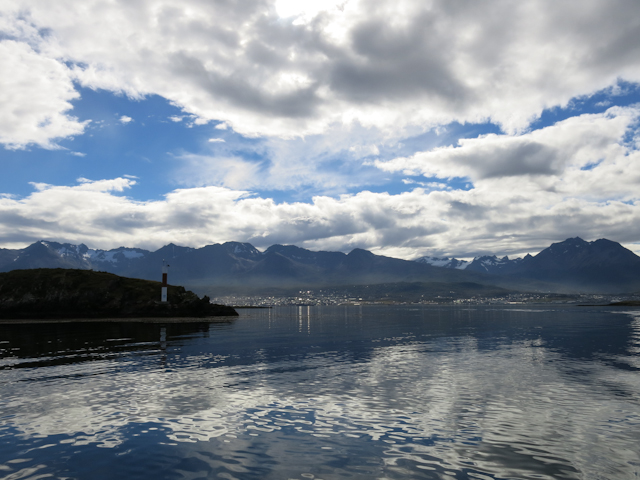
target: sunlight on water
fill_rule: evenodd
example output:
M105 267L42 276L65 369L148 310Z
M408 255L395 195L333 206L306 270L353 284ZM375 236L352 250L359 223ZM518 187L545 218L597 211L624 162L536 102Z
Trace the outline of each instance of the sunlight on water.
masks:
M640 473L640 316L589 310L550 309L356 308L299 308L247 311L233 324L200 325L192 331L169 332L166 326L146 326L130 332L56 330L29 336L30 351L25 340L26 327L3 327L0 348L0 459L0 473L8 478L113 478L117 474L129 478L549 478L636 478Z

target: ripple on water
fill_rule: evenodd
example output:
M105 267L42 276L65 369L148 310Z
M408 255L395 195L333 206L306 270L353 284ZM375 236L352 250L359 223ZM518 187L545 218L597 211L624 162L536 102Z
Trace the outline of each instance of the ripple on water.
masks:
M163 348L93 357L69 365L46 361L46 366L3 370L0 427L3 457L15 460L1 464L0 471L14 478L43 478L47 476L101 479L121 475L128 478L498 478L631 478L638 473L640 436L638 403L640 383L636 372L618 369L605 361L569 357L536 332L528 338L519 331L513 334L500 325L500 335L490 338L451 331L423 332L424 325L415 324L413 332L404 323L395 334L384 324L372 343L356 336L343 339L321 335L296 348L278 345L277 355L270 351L268 330L258 330L263 339L259 347L226 349L203 336L166 344ZM309 335L310 328L300 328L297 317L291 335ZM258 334L243 330L238 336L245 345ZM614 385L631 395L612 394ZM626 356L633 357L636 343L631 344ZM134 343L127 337L112 337L117 341ZM377 335L369 325L365 335ZM281 327L278 338L289 330Z

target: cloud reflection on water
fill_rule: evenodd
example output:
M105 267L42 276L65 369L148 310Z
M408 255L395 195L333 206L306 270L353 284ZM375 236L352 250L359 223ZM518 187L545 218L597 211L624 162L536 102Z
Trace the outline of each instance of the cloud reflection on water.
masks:
M280 337L287 319L259 317L245 320L255 331L232 330L244 344L265 336L260 348L230 355L208 350L202 338L166 340L164 348L114 359L3 372L2 422L17 430L22 440L39 437L57 438L70 448L87 445L118 448L155 428L187 458L198 458L211 469L224 467L229 475L244 479L254 474L272 478L309 473L327 479L356 474L371 478L466 478L472 474L498 478L627 478L639 472L640 459L636 447L640 442L639 377L636 372L619 369L605 362L568 358L534 333L523 339L512 333L495 338L490 349L482 336L443 331L436 335L423 325L410 332L406 323L398 332L364 322L370 334L360 343L345 330L344 338L320 335L323 328L309 311L299 310L291 320L293 331L313 342L304 346L304 355L281 344L270 346L269 327ZM331 325L362 322L362 312L344 319L339 311L330 321ZM640 331L637 319L631 325L636 337ZM131 426L146 426L131 434ZM252 360L241 357L251 351ZM630 347L629 358L638 353Z

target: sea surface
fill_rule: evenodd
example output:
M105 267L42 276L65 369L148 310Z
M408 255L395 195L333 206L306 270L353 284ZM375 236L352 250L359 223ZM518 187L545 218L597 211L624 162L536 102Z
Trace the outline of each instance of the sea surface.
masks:
M0 325L0 478L9 479L347 479L632 479L640 477L640 310L568 306L352 306L344 307L300 307L242 310L240 318L224 322L189 324L89 323Z

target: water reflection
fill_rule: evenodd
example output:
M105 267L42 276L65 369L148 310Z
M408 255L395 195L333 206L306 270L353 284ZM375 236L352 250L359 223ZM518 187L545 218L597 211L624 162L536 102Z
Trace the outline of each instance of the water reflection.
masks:
M444 309L293 308L250 312L233 324L194 326L176 332L174 325L143 330L108 327L97 334L72 330L33 334L37 348L26 344L27 332L0 334L4 366L0 404L1 458L24 460L0 467L14 478L44 475L110 479L119 472L101 473L96 466L115 460L122 476L142 478L544 478L633 478L640 470L637 446L640 440L640 376L629 366L638 359L639 318L591 311ZM67 458L64 468L54 462L56 458Z
M634 354L640 354L640 311L634 311L626 313L631 316L632 316L633 320L630 325L631 333L629 339L629 353ZM640 369L640 363L637 362L640 360L640 355L630 358L636 362L633 362L633 366Z
M166 348L167 337L208 336L211 326L228 327L233 323L232 319L214 323L182 323L164 324L109 322L83 323L11 324L0 326L0 369L9 368L72 364L80 362L127 356L131 353L157 353L158 348L162 349Z

